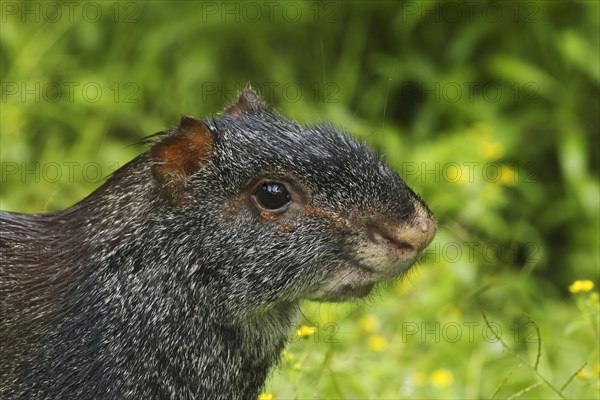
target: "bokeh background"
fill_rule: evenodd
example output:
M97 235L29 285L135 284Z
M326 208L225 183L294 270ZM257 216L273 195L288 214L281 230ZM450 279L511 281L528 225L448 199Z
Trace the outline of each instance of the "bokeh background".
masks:
M450 2L297 2L152 1L148 2L1 2L0 204L3 211L44 212L67 208L98 187L110 173L144 150L137 143L145 136L172 127L181 115L214 116L249 83L280 111L302 122L330 121L373 146L429 204L439 221L439 232L417 269L405 280L382 285L370 299L349 304L304 304L302 320L261 398L599 398L599 286L600 12L599 1Z

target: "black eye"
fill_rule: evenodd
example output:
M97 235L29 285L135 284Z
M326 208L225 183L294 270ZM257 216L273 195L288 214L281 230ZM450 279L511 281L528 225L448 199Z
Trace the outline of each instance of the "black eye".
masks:
M264 182L257 187L255 195L259 205L268 210L276 210L281 208L288 204L291 200L290 196L284 184L273 182Z

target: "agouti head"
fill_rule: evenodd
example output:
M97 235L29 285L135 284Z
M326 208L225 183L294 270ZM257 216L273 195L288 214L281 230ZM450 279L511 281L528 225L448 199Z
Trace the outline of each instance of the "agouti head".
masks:
M172 245L185 247L185 257L189 262L188 277L197 291L207 279L218 283L228 301L253 306L303 299L339 301L362 297L369 294L375 283L401 275L415 262L435 234L436 223L425 203L368 147L329 125L302 126L270 111L254 91L245 89L237 102L225 110L220 118L202 121L186 116L175 129L161 137L152 147L152 173L163 199L162 228L178 232L178 238Z
M367 147L329 125L301 126L269 110L255 92L247 89L218 119L200 120L185 116L176 128L157 137L150 150L116 171L110 179L87 198L63 211L41 215L0 213L0 284L3 360L0 364L0 398L66 398L137 399L146 398L215 399L251 399L257 396L271 366L277 362L294 322L299 299L338 301L367 296L375 283L403 274L416 260L435 234L436 223L423 201Z

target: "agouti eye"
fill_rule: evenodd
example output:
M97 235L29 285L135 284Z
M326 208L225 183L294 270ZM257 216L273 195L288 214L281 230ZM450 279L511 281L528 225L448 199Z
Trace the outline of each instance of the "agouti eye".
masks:
M255 195L259 205L268 210L277 210L288 204L292 200L284 184L273 182L264 182L258 186L255 192Z

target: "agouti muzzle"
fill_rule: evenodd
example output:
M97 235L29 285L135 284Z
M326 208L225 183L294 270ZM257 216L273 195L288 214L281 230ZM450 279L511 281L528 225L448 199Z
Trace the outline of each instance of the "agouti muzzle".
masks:
M294 322L300 300L343 301L368 295L375 283L404 274L434 237L437 224L424 202L367 147L328 125L301 126L268 109L256 93L247 88L219 119L183 117L178 126L157 136L150 149L114 173L101 187L79 203L63 211L40 215L0 212L0 297L1 311L0 398L13 399L256 399L271 366L276 363Z

